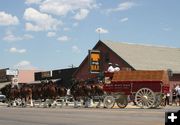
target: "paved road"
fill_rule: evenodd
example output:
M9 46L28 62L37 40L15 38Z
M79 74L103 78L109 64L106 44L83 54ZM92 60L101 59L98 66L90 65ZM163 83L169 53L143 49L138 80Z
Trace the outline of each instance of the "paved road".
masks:
M172 111L176 111L180 108L178 107L167 107L163 109L139 109L130 107L125 109L106 109L100 108L102 109L88 108L76 108L76 109L71 107L67 108L9 108L1 105L0 110L0 125L164 125L164 116L165 116L164 112L168 110Z

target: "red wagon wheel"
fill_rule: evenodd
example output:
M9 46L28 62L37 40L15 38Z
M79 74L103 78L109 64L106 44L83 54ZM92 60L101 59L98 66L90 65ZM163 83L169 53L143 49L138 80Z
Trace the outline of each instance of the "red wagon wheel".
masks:
M153 107L156 99L155 100L155 95L153 91L151 89L147 88L140 88L142 89L138 90L135 96L135 101L138 106L142 108L149 108Z
M162 93L158 93L156 94L155 95L155 102L153 107L156 108L160 107L161 106L163 107L163 105L161 105L163 103L163 94Z
M121 95L116 101L118 107L121 108L125 108L128 104L127 96L123 95Z

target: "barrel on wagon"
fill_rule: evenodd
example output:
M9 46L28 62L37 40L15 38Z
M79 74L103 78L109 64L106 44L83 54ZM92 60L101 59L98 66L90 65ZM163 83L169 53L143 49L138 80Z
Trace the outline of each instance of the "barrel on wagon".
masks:
M106 107L110 108L114 106L115 102L116 102L119 107L122 108L126 107L128 103L128 98L127 100L128 95L134 96L136 104L142 108L146 108L159 107L162 102L162 96L168 92L169 92L169 80L167 71L161 70L137 70L135 71L122 71L111 73L105 73L105 83L103 88L107 95L104 99L104 103Z

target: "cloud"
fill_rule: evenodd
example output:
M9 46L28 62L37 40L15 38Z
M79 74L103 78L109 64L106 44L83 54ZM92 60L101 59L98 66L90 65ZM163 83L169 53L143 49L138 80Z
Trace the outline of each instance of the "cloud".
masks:
M25 27L27 31L41 31L56 30L59 25L62 25L62 21L56 19L51 17L52 16L44 13L42 13L33 8L27 8L24 13L24 19L28 21L30 21L26 23Z
M74 19L78 20L82 20L86 18L89 12L89 10L85 9L81 9L74 17Z
M96 3L96 0L46 0L44 1L43 1L39 8L40 8L41 13L42 12L44 12L60 16L65 16L69 14L73 14L74 15L73 18L77 20L81 20L86 18L90 10L95 9L93 8L97 8L101 5Z
M62 29L65 31L69 31L71 29L67 27L66 27Z
M169 27L165 27L161 30L166 31L167 31L167 32L172 30L173 29Z
M17 17L15 16L10 15L12 14L8 14L2 11L0 11L0 25L6 26L11 25L15 25L19 24L19 21Z
M76 27L80 24L77 22L76 22L72 24L74 25L72 26Z
M99 5L97 5L95 0L45 0L40 6L40 10L43 12L45 12L57 15L64 16L68 14L69 12L73 13L71 12L77 11L81 9L90 9L95 8Z
M33 66L32 66L31 62L27 61L28 60L24 60L22 61L21 61L15 65L14 66L15 69L37 69Z
M110 32L106 29L104 29L100 27L95 30L97 33L103 34L108 33Z
M81 51L78 46L74 45L73 47L72 45L72 51L76 53L80 53Z
M26 0L25 3L28 4L37 4L41 3L42 0Z
M52 37L56 36L56 33L54 32L48 32L47 35L47 37Z
M69 41L71 39L67 36L60 36L62 37L58 37L57 40L62 41Z
M33 39L34 37L32 35L28 34L24 34L23 39L26 40Z
M120 19L120 22L125 22L129 20L126 16L125 18Z
M18 53L23 54L21 53L26 53L26 49L18 49L14 47L13 47L9 49L9 52L14 53Z
M111 12L124 11L130 9L136 5L134 2L127 1L127 2L120 3L116 8L112 8L107 10L108 13Z
M14 42L15 41L19 41L26 40L33 39L33 36L28 34L24 34L23 36L16 36L11 32L13 31L7 31L4 37L3 38L4 41Z
M11 42L15 41L19 41L24 40L20 37L16 36L13 34L6 34L3 38L4 41L13 41Z

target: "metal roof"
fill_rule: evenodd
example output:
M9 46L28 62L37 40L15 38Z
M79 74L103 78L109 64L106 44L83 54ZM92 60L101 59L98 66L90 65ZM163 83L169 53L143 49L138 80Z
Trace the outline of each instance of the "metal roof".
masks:
M11 82L2 82L4 83L0 83L0 89L4 87L9 84L11 84Z
M161 47L160 46L146 45L133 44L121 42L102 41L103 43L111 49L118 55L133 67L134 69L139 70L164 70L171 69L173 72L180 73L180 48Z

